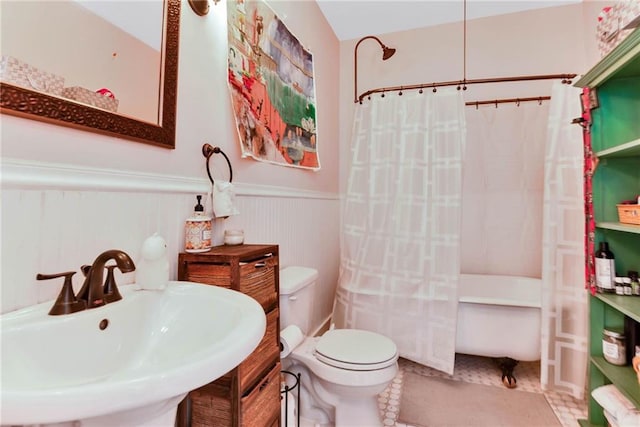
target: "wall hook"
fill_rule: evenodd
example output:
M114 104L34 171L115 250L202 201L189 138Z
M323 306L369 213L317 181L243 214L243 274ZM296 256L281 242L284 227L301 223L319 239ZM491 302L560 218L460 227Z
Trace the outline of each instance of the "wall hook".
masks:
M229 182L232 182L233 174L231 163L228 157L218 146L214 147L207 143L202 145L202 151L203 155L206 159L206 167L208 176L213 186L214 182L210 170L209 161L213 154L219 153L223 155L228 165L229 169Z
M579 118L574 118L571 122L571 124L579 124L583 129L587 129L590 125L590 123L583 117L577 117Z

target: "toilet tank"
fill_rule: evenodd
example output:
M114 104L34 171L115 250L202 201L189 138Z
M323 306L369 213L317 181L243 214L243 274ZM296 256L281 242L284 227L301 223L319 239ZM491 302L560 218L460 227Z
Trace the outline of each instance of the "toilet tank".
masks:
M310 322L312 314L312 302L314 286L318 278L318 271L312 268L296 266L289 266L280 270L279 275L279 286L280 294L279 298L280 310L280 328L281 330L290 325L297 325L305 335L309 334Z

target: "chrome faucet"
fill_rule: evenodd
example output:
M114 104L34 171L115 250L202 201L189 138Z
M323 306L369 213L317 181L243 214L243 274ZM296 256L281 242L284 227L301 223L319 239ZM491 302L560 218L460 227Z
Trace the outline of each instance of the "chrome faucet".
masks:
M77 295L77 298L86 301L86 307L87 309L104 305L108 302L112 302L122 298L115 287L115 281L112 285L115 292L109 295L105 295L103 287L103 275L106 263L111 259L115 260L117 266L123 273L130 272L135 270L135 264L128 254L121 250L112 249L104 252L97 257L91 266L87 268L83 285Z

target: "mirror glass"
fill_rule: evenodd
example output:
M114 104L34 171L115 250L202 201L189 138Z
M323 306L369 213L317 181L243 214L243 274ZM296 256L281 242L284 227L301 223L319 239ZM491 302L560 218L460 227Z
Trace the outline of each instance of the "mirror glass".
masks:
M175 144L175 108L180 0L133 0L124 2L108 0L65 0L61 1L1 1L1 39L0 80L2 84L2 113L20 115L152 143L173 148Z

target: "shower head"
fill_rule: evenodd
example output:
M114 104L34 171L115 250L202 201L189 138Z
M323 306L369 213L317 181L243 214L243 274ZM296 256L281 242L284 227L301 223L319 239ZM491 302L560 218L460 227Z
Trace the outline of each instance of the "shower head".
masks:
M382 59L385 60L389 59L390 58L395 54L396 50L395 48L390 48L386 46L382 45L383 51L383 55Z
M354 51L354 102L358 103L357 82L357 53L359 45L366 39L374 39L379 44L383 51L382 56L383 62L390 58L395 54L396 50L397 49L388 47L381 42L379 38L370 35L362 38L357 42Z

